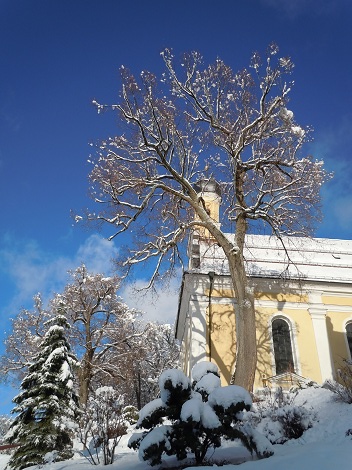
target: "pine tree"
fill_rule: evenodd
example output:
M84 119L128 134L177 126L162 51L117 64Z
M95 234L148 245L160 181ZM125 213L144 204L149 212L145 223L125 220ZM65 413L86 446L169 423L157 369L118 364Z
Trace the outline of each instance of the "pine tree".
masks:
M73 376L72 369L78 364L70 350L70 346L65 337L65 329L69 327L66 318L59 313L55 318L49 321L49 328L32 363L29 367L28 372L21 385L21 392L12 400L16 405L12 411L17 414L7 436L8 442L19 444L8 464L9 469L19 470L34 465L43 464L47 459L59 461L68 459L73 456L72 445L72 429L78 414L78 398L73 387Z

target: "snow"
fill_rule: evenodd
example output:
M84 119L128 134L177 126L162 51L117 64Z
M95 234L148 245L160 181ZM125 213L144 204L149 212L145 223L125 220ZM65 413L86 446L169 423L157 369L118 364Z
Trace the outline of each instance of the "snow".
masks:
M205 428L211 429L215 429L221 426L221 423L216 414L209 404L205 402L202 410L202 414L201 418L202 424Z
M181 410L180 417L182 421L186 421L190 418L195 422L200 422L203 405L203 402L197 396L196 398L192 398L184 403Z
M165 388L166 383L170 380L174 388L180 386L183 390L187 390L190 386L189 380L181 370L173 369L168 369L161 374L159 380L159 384L161 396L161 400L165 403L167 403L170 391Z
M73 384L72 380L69 380L72 374L71 369L68 363L69 362L64 361L61 367L59 379L63 382L65 382L68 380L67 386L68 384L69 388L72 388Z
M204 427L210 429L214 429L221 426L221 424L214 410L210 407L208 403L203 402L200 397L196 397L186 401L182 407L180 416L182 421L186 421L190 419L195 422L201 422Z
M61 357L62 356L66 353L66 349L62 346L61 347L55 348L48 357L46 361L45 360L45 365L51 366L50 365L57 357Z
M287 276L291 279L319 280L323 281L352 283L352 276L350 267L352 263L352 241L348 240L296 237L282 237L286 249L276 237L267 235L249 234L246 238L244 253L248 275L264 277L277 278L286 270ZM229 275L228 263L221 248L216 245L210 246L206 243L200 245L201 268L193 271L206 274L210 271L214 271L218 274ZM234 244L234 234L227 233L226 236L230 242ZM291 261L289 265L287 253Z
M193 366L191 376L192 374L192 380L198 382L202 379L201 378L210 372L214 374L218 374L218 369L217 365L208 361L202 361L200 362L199 362Z
M230 407L231 405L242 402L250 407L252 404L252 400L250 394L243 388L239 386L233 385L222 387L214 389L209 396L208 401L209 405L213 407L216 406L221 406L226 409Z
M139 418L137 424L138 425L140 425L143 420L147 417L149 416L155 411L161 408L164 408L165 406L164 402L159 398L157 398L146 404L139 412Z
M289 441L283 445L273 445L275 455L267 459L259 460L253 459L247 451L236 443L226 442L211 456L213 460L225 460L234 463L220 467L224 470L286 470L309 469L330 470L334 468L348 469L351 465L352 437L346 435L346 431L352 427L352 405L337 402L334 394L327 390L319 388L310 388L300 391L293 404L297 406L303 405L316 416L313 427L307 430L300 439ZM106 468L113 470L158 470L161 466L151 467L145 462L139 461L137 452L128 449L127 444L129 435L123 437L117 449L115 463ZM65 462L51 463L43 466L41 470L92 470L91 464L77 453L75 459ZM178 461L173 457L166 457L162 467L166 469L176 466ZM0 469L4 469L10 456L0 454ZM202 467L203 470L212 470L219 467L213 466ZM187 470L199 470L199 467L194 467L191 463ZM233 464L242 462L248 460L239 467ZM160 437L165 436L164 430L160 432Z
M292 126L291 129L293 133L294 134L299 137L302 138L304 136L305 132L300 126Z
M220 378L212 373L208 373L200 379L197 383L194 388L194 390L201 393L204 392L209 395L214 389L220 387L221 383L221 382Z
M255 441L257 452L264 457L268 455L276 454L275 453L274 446L270 443L266 437L255 429L253 429L253 427L245 425L242 430L246 433L247 436L251 437Z
M171 448L168 436L171 430L171 426L167 425L162 425L164 426L157 427L151 430L145 437L141 442L138 453L139 455L139 459L143 462L143 457L145 452L151 444L157 444L161 443L165 441L167 450Z
M293 112L289 110L284 107L283 106L280 110L279 115L282 120L287 121L291 121L293 118Z

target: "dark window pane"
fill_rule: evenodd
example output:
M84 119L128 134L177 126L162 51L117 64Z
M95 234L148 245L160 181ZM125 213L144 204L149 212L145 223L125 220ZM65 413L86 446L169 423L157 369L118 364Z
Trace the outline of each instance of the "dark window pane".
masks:
M349 350L352 358L352 323L350 323L346 325L346 333L348 342Z
M277 319L272 322L272 333L273 337L274 353L276 369L276 374L280 374L288 371L290 372L294 372L294 366L292 350L290 330L287 322L281 319Z

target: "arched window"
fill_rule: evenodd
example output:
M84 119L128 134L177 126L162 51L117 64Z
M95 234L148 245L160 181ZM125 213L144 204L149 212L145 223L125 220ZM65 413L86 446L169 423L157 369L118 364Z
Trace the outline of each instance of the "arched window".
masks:
M280 318L273 320L272 325L272 334L274 350L274 354L276 370L276 374L280 374L286 372L294 372L294 365L292 349L290 328L288 322Z
M352 322L351 322L346 325L346 333L349 350L352 359Z

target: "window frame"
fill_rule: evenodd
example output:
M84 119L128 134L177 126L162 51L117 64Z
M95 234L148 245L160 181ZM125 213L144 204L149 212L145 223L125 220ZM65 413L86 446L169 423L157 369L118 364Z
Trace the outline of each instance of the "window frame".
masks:
M287 324L290 337L292 355L293 365L293 369L292 373L299 375L301 374L299 363L299 358L296 338L297 336L297 330L294 322L288 316L281 313L278 313L273 315L270 319L269 329L271 344L272 368L273 372L273 376L280 375L291 371L288 371L277 373L277 368L276 363L274 346L273 329L273 323L277 320L283 320Z
M345 339L347 354L350 357L347 357L348 360L352 360L352 319L350 318L344 322L344 327L343 331ZM347 328L349 326L351 326L351 346L348 339Z

